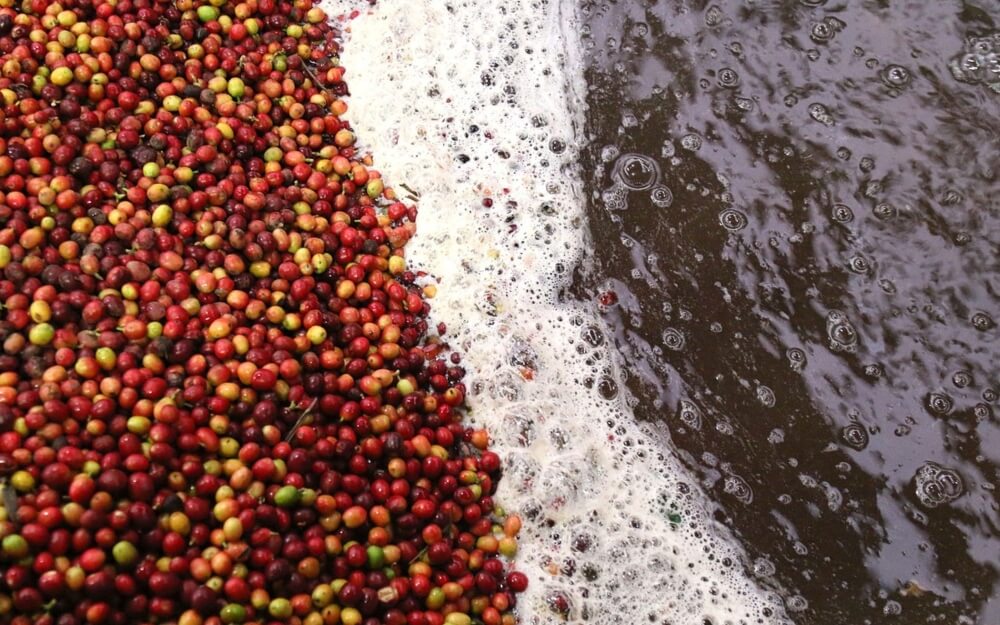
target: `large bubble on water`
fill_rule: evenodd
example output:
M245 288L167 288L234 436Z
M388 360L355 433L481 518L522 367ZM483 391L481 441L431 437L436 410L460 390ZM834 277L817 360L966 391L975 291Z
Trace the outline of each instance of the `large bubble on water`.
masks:
M637 423L619 389L626 388L602 319L591 304L568 302L560 296L590 248L578 165L584 93L574 2L504 0L381 2L350 23L342 56L351 89L348 116L362 144L371 150L389 186L404 184L421 195L417 234L406 247L408 262L439 284L430 315L449 328L443 339L461 354L468 373L470 422L487 427L506 467L495 499L506 509L520 511L525 518L517 564L532 580L517 606L523 623L670 623L674 625L785 624L783 603L757 585L733 536L713 520L707 499L657 430ZM626 193L639 191L664 208L672 199L653 158L607 150L613 192L597 200L612 210L624 209ZM701 426L701 410L692 403L677 416L693 427ZM726 496L746 500L753 495L732 475ZM681 149L696 150L701 140L694 135L680 140Z
M858 344L858 333L854 326L843 312L835 310L828 313L826 321L827 332L829 340L829 346L832 351L852 353L856 351Z
M613 173L615 180L628 189L634 191L640 191L652 189L660 179L660 171L658 163L652 158L646 155L634 153L628 153L619 157L615 163Z
M928 462L919 468L914 478L915 488L915 493L921 504L928 508L933 508L953 502L961 496L965 489L963 480L957 471L932 462Z
M954 78L958 81L976 85L982 85L1000 94L1000 31L978 37L971 37L967 39L964 49L950 59L949 68Z

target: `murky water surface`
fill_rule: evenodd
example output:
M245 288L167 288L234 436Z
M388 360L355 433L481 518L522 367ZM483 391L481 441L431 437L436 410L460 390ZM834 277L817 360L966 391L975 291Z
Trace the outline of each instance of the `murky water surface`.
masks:
M1000 316L1000 181L1000 8L992 2L872 0L584 1L590 138L584 165L591 197L590 224L595 242L593 266L579 274L577 295L600 300L625 361L637 415L659 422L718 503L717 516L744 540L762 583L780 587L797 622L805 624L862 623L1000 623L998 504Z

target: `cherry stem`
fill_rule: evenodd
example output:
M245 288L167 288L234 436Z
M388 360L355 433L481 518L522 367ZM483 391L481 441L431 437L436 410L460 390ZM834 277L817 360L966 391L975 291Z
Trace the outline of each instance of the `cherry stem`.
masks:
M303 424L311 412L318 402L318 398L314 398L308 407L302 413L285 438L285 442L289 442L294 436L296 432Z

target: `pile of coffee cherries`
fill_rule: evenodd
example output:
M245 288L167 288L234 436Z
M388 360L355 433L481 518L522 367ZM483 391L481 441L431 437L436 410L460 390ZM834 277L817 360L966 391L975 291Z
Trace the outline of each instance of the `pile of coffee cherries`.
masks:
M404 245L414 232L415 208L398 200L358 148L348 123L336 31L312 0L0 0L0 579L0 622L18 625L277 623L311 625L514 625L514 601L528 579L509 567L521 521L497 508L492 499L501 466L485 432L462 425L463 369L438 332L428 333L426 297L404 259Z

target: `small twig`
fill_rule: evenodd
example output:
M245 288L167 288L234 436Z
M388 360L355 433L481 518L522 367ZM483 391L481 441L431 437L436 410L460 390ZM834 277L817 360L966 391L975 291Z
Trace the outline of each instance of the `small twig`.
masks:
M310 405L305 409L289 432L285 439L285 442L289 442L293 437L298 429L304 422L318 402L318 398L314 398Z
M466 441L462 440L458 444L460 454L467 457L474 457L478 458L482 456L482 450L481 450L470 443Z
M318 88L324 88L322 84L316 75L311 67L307 64L302 67L308 75L313 81Z
M17 522L17 496L13 488L8 484L6 479L0 479L0 494L2 494L3 504L7 513L8 521L15 523Z
M429 548L430 547L426 546L408 562L410 563L408 564L412 564L425 554L426 554Z
M419 199L420 195L419 193L410 188L407 184L403 183L399 183L399 186L409 193L417 199Z
M334 93L321 82L311 68L307 65L303 65L304 70L313 81L315 83L316 87L320 89L325 93L330 96L332 100L337 100L338 96Z

